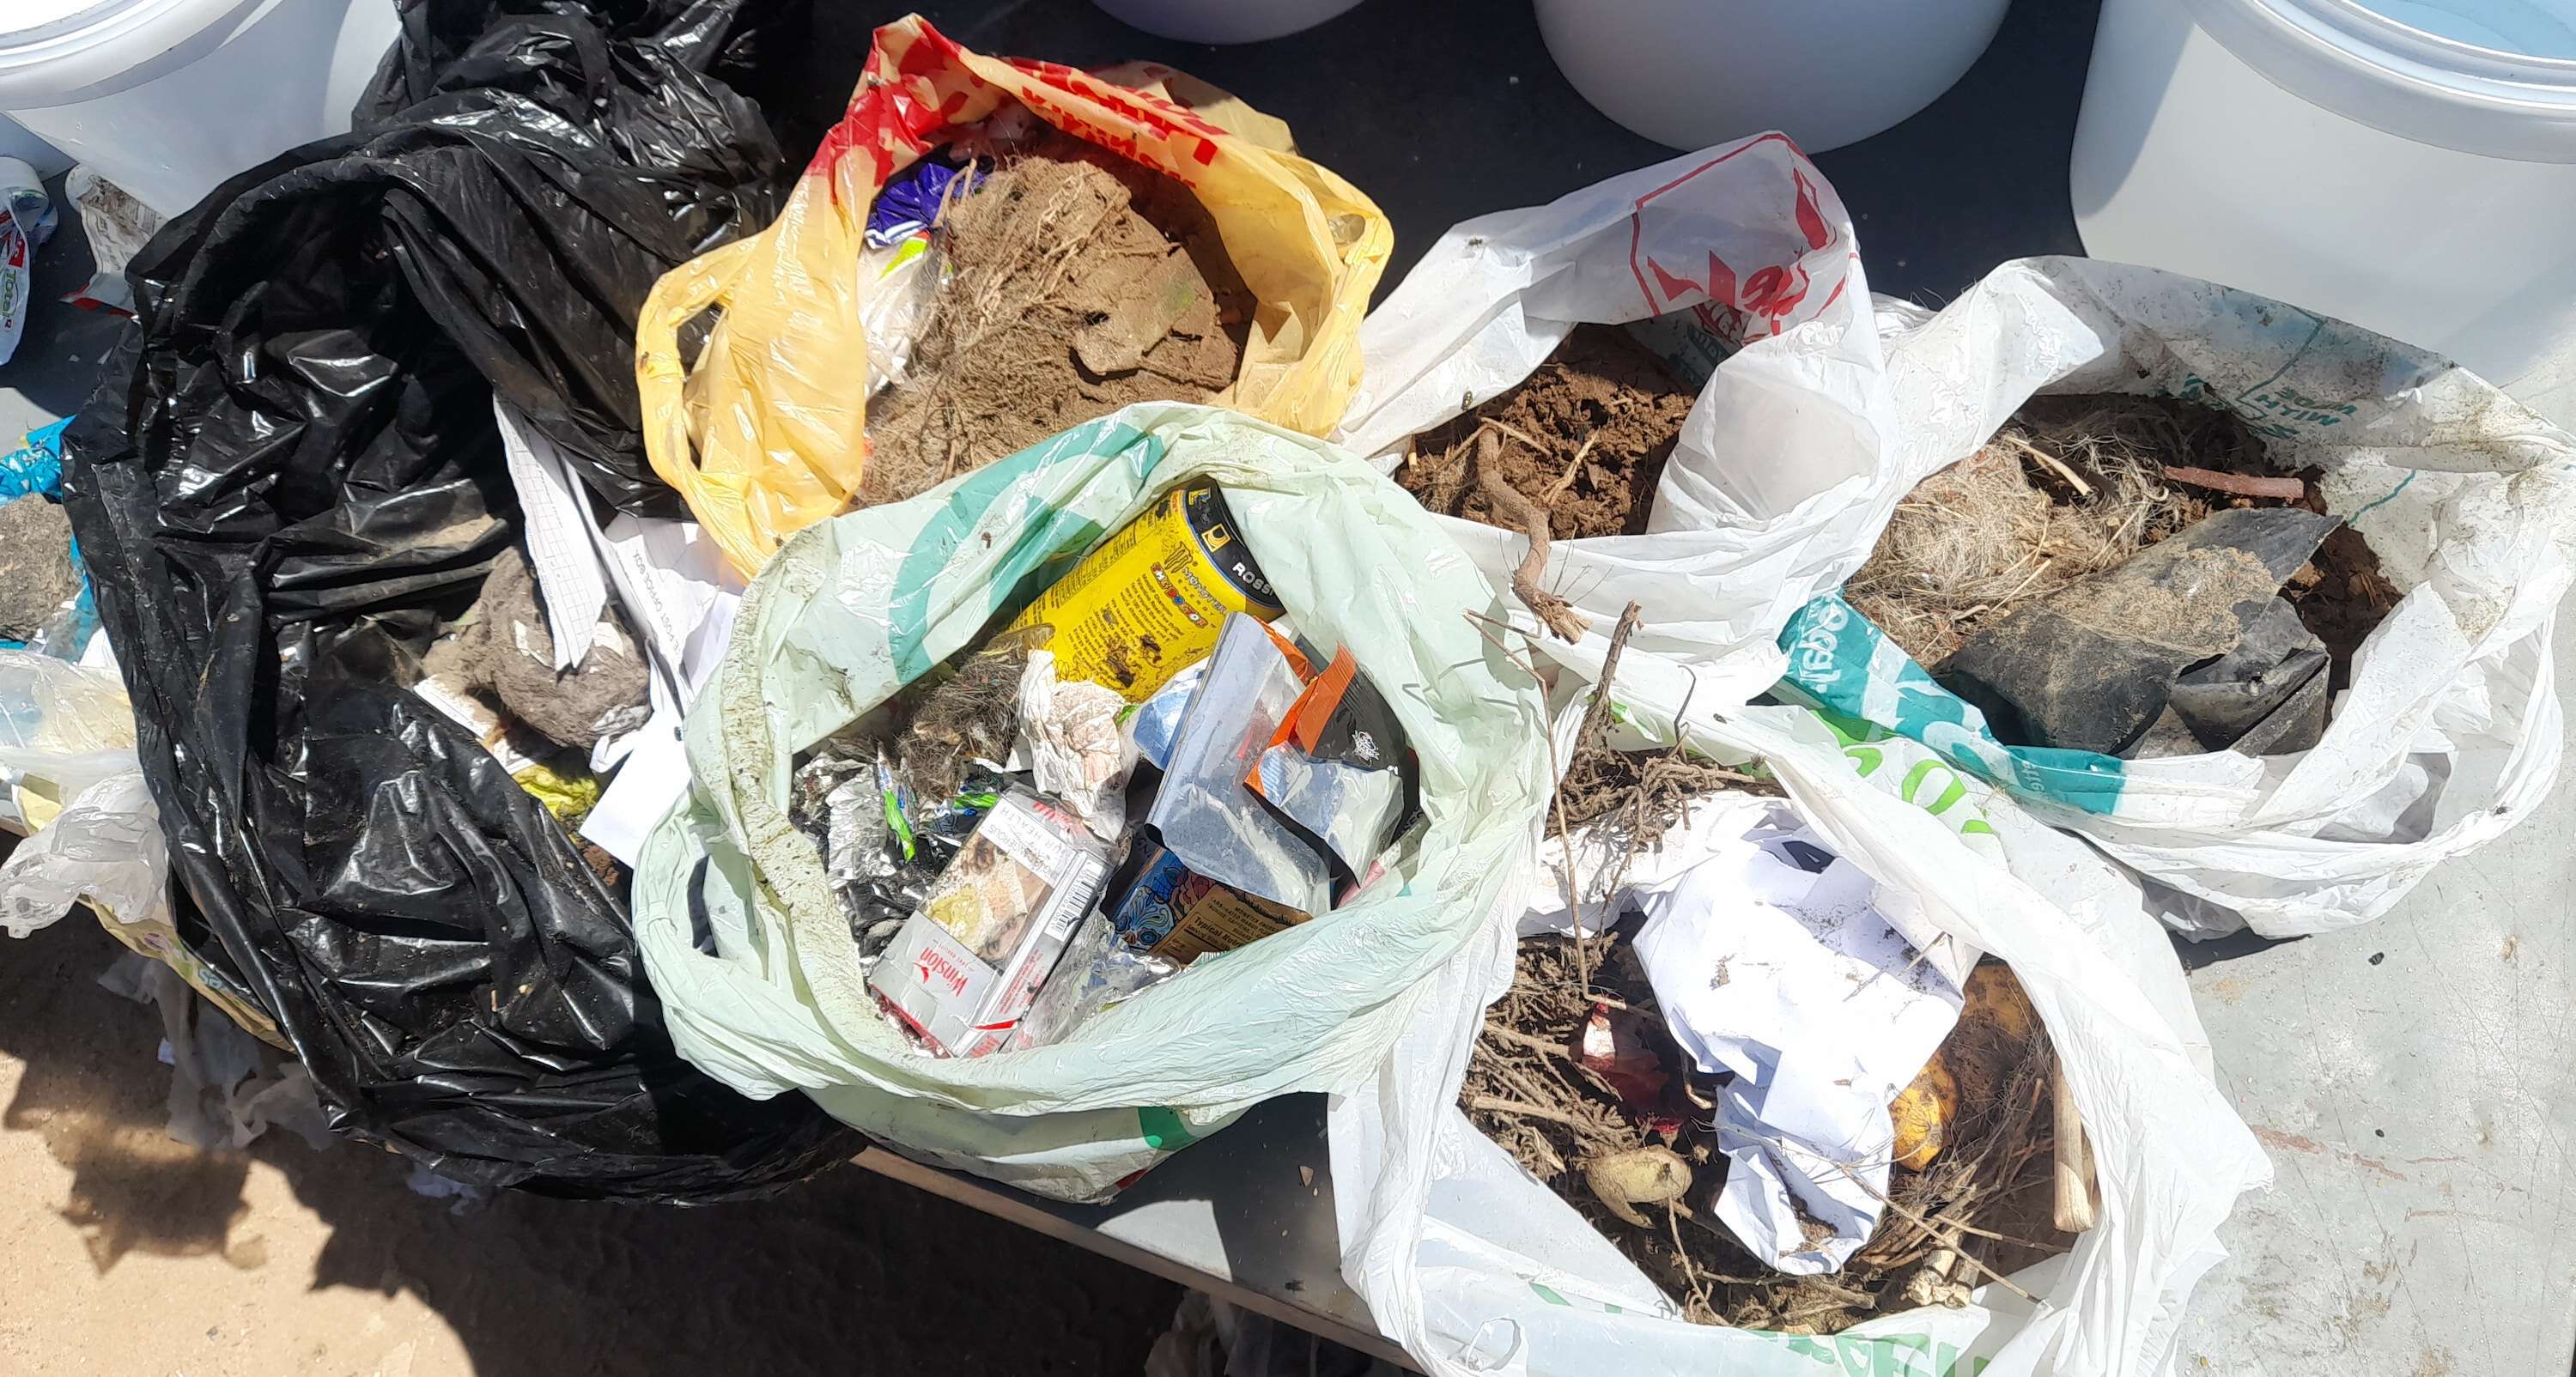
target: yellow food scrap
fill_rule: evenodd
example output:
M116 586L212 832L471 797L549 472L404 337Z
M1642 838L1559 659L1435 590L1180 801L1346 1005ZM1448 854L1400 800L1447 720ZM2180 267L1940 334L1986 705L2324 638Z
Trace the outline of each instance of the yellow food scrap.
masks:
M2024 1062L2031 1040L2041 1032L2040 1021L2021 986L2006 964L1988 959L1973 969L1965 985L1963 1012L1949 1037L1889 1108L1895 1133L1894 1155L1897 1165L1917 1172L1930 1166L1945 1146L1950 1126L1958 1120L1963 1102L1974 1108L1988 1105L2003 1093L2015 1069Z

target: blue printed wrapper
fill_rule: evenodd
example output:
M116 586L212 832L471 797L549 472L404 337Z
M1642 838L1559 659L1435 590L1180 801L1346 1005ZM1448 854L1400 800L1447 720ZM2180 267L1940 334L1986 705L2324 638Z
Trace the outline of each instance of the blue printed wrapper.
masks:
M0 501L32 494L58 498L62 475L62 436L71 422L71 417L26 433L22 446L0 458Z
M971 169L964 171L926 158L892 178L879 193L870 210L864 238L868 246L884 248L926 228L934 221L943 200L952 194L951 185L961 174L968 178L967 184L954 190L958 196L972 190L976 179Z

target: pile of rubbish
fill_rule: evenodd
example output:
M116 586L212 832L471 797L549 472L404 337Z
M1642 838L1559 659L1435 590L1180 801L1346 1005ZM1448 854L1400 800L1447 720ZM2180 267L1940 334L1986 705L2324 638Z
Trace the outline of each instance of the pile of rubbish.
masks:
M337 1131L392 1146L459 1187L675 1201L772 1191L854 1151L857 1137L809 1098L710 1079L677 1045L638 952L630 908L646 836L690 786L679 726L722 656L752 568L655 472L637 340L658 283L794 239L800 215L846 224L858 373L833 384L871 401L867 475L836 503L895 503L1135 402L1227 396L1290 420L1351 382L1343 350L1387 242L1373 205L1291 153L1277 123L1169 71L1123 86L1065 68L1025 69L968 54L915 18L887 28L843 124L800 179L760 103L802 39L803 6L460 4L408 24L346 135L288 152L148 234L129 262L135 323L69 438L71 520L37 500L5 553L26 559L27 633L72 597L76 527L138 719L165 727L116 742L105 783L63 751L22 751L30 827L10 914L81 900L233 1020L291 1056ZM1403 730L1345 649L1291 640L1215 485L1177 485L1061 591L870 719L799 752L793 821L812 830L886 1011L924 1053L970 1055L1053 1036L1182 966L1328 912L1385 873L1379 858L1420 812ZM936 107L950 115L899 169L873 160L849 130ZM688 352L711 366L761 315L741 298ZM979 101L918 103L879 74L970 83ZM867 196L812 198L819 179L874 165ZM82 187L94 234L122 234L110 188ZM167 833L126 865L96 860L104 838ZM1223 754L1274 728L1255 770L1228 776ZM1256 309L1306 314L1322 325L1289 342ZM993 990L922 984L975 967ZM169 855L176 886L136 882ZM262 366L211 367L234 348Z
M1385 875L1381 859L1419 817L1414 768L1402 728L1344 646L1329 652L1277 629L1282 612L1215 486L1172 489L1131 526L1111 536L1000 632L801 755L789 815L821 855L880 1009L927 1053L965 1058L1059 1043L1092 1018L1212 954L1229 952L1329 913Z
M898 326L872 337L870 350L890 355L886 368L871 370L876 387L862 497L867 502L897 502L1134 401L1204 401L1234 384L1253 307L1202 206L1180 182L1032 120L996 117L977 133L971 162L924 159L881 192L871 229L891 214L916 215L899 269L909 284L879 279L889 298L910 290L915 331L908 341ZM892 210L917 201L921 211Z
M2081 1153L2072 1107L2054 1102L2054 1055L2045 1030L2006 964L1965 958L1949 936L1880 910L1872 879L1803 822L1759 760L1731 768L1679 741L1664 749L1618 750L1610 741L1614 684L1639 608L1613 633L1610 657L1574 724L1574 749L1549 815L1551 889L1533 889L1510 985L1485 1012L1458 1100L1469 1121L1595 1225L1696 1323L1804 1334L1832 1334L1883 1313L1966 1302L1974 1287L2067 1248L2089 1222L2090 1196L2052 1203L2058 1131Z
M898 502L1136 402L1205 400L1310 435L1331 430L1359 379L1356 328L1393 242L1385 217L1361 191L1295 151L1285 125L1215 88L1159 65L1133 64L1094 71L970 52L915 16L879 28L850 105L774 222L739 249L705 256L658 283L639 320L637 367L653 464L745 580L794 532L853 507Z
M1675 1020L1656 996L1655 973L1705 954L1675 951L1673 928L1633 915L1589 943L1548 934L1523 941L1511 986L1491 1008L1469 1065L1460 1104L1470 1120L1625 1251L1697 1323L1822 1334L1918 1306L1963 1304L1974 1289L2073 1246L2050 1213L2055 1153L2052 1050L2026 998L2002 963L1982 962L1969 975L1957 1024L1893 1102L1895 1171L1839 1176L1836 1163L1764 1141L1775 1130L1758 1117L1732 1115L1747 1041L1705 1061L1676 1038L1699 1020L1741 1017L1721 1008ZM1859 1189L1859 1213L1875 1216L1856 1248L1840 1241L1846 1226L1764 1174L1770 1163L1744 1152L1746 1143L1815 1172L1808 1185ZM1712 958L1727 983L1765 979L1732 952ZM1794 905L1773 908L1814 929L1832 921L1830 913ZM1853 952L1860 972L1914 961L1906 948L1877 961ZM1942 977L1915 975L1917 996ZM1774 1191L1772 1200L1748 1200L1749 1188Z
M552 574L593 558L583 529L542 519L572 509L597 522L664 520L679 506L645 463L633 376L632 320L658 276L772 218L793 176L763 113L727 82L793 30L792 8L673 3L582 8L460 4L423 12L360 105L355 132L285 153L163 227L129 265L137 316L66 441L68 512L142 732L132 748L176 877L165 912L117 917L168 922L166 959L244 997L306 1071L336 1131L397 1149L455 1182L583 1197L707 1200L772 1190L850 1155L856 1138L809 1103L747 1099L698 1072L674 1050L633 946L623 866L572 830L626 773L657 693L686 687L652 652L652 606L559 602Z
M1927 479L1905 498L1844 596L1946 687L1981 709L1997 737L2009 745L2065 748L2135 758L2230 749L2260 756L2308 749L2324 735L2331 694L2350 685L2353 654L2400 598L2363 536L2326 511L2316 469L2278 473L2243 419L2190 401L2117 396L2035 398L1985 449Z
M2518 414L2466 447L2457 417L2507 415L2492 389L2390 342L2311 331L2273 353L2225 289L2093 264L2015 265L1929 323L1869 298L1847 212L1785 138L1754 138L1457 228L1361 328L1391 234L1367 196L1294 152L1283 125L1180 73L984 57L913 16L881 29L840 121L801 164L768 100L804 37L804 7L728 0L463 0L413 8L349 134L281 154L157 229L89 182L74 197L129 272L82 295L135 318L83 414L0 461L0 823L28 838L0 868L0 925L21 934L85 903L135 952L118 984L163 1009L192 1142L288 1124L393 1148L437 1191L695 1202L782 1190L876 1139L927 1161L1090 1202L1272 1095L1329 1090L1348 1270L1391 1334L1440 1372L1508 1319L1536 1373L1579 1369L1613 1332L1645 1369L1720 1370L1760 1345L1841 1336L1879 1372L1940 1346L1983 1362L2024 1338L2014 1297L2040 1305L2067 1369L2144 1371L2134 1316L2179 1307L2260 1149L2204 1071L2162 904L2328 926L2384 910L2429 864L2502 831L2555 769L2548 645L2565 438ZM0 257L50 227L49 202L0 199ZM2015 373L2081 351L2015 333L2078 318L2097 359ZM2310 767L2307 814L2265 811ZM2318 337L2375 363L2301 364Z

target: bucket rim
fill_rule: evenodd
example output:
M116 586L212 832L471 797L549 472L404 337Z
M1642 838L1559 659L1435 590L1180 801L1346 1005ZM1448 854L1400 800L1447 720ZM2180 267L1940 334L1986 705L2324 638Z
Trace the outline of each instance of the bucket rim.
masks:
M2576 164L2576 58L2543 57L2489 48L2428 32L2379 13L2358 0L2176 0L2204 32L2261 76L2313 106L2410 141L2508 161Z
M35 109L74 103L145 81L175 65L183 65L224 42L278 4L280 0L34 0L40 8L21 12L16 6L25 0L7 0L0 21L0 110Z

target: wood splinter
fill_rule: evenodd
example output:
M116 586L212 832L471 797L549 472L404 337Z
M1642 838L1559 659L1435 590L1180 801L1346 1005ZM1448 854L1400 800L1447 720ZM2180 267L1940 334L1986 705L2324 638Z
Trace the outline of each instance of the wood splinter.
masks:
M2070 1233L2084 1233L2095 1226L2099 1212L2099 1190L2090 1146L2062 1064L2052 1069L2052 1087L2054 1142L2052 1222L2057 1229Z

